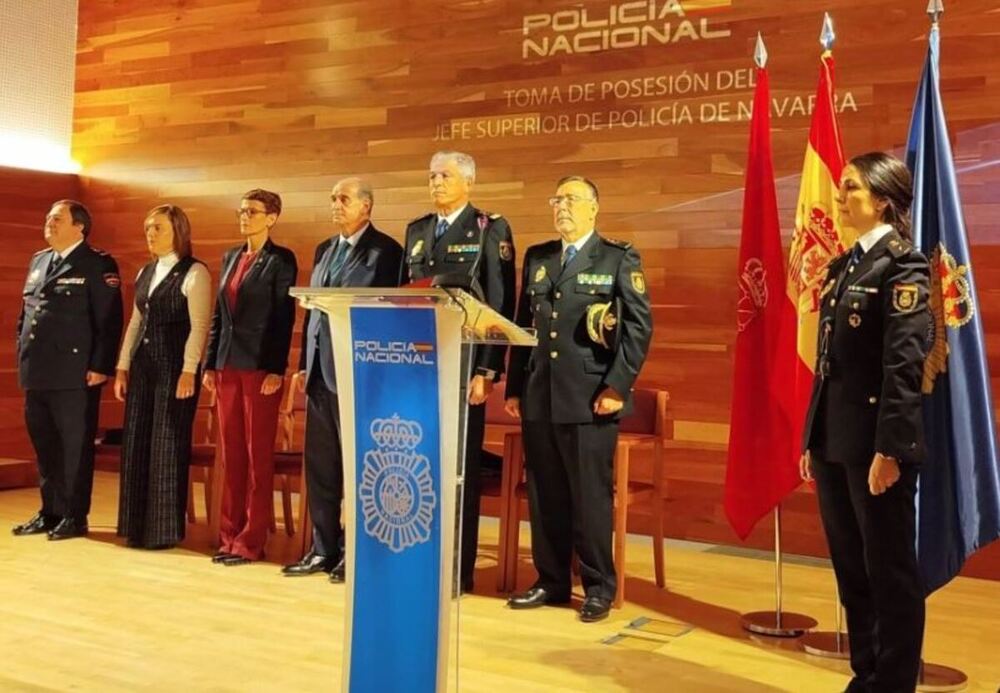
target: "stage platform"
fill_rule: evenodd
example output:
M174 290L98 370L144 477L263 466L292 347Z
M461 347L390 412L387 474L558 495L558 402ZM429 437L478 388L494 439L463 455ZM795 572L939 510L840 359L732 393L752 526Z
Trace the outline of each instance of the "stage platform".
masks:
M283 578L277 573L284 549L280 538L273 543L273 561L231 568L212 565L205 523L194 525L185 547L163 552L129 550L114 535L118 477L101 471L97 474L90 538L55 543L40 537L12 537L9 526L30 516L37 509L37 489L0 491L0 691L187 691L339 691L344 589L321 577ZM462 599L460 689L469 693L690 692L842 691L848 680L845 664L802 654L797 642L752 638L739 627L739 613L773 606L773 564L766 554L669 541L666 551L667 591L658 590L652 580L652 553L647 539L629 538L626 606L601 624L582 624L568 607L513 613L495 591L496 524L484 519L475 595ZM997 691L1000 675L995 643L1000 642L1000 583L960 577L929 600L926 659L959 668L970 676L970 691ZM785 568L785 607L814 616L828 629L834 617L832 572L824 562L790 557ZM527 552L521 560L520 586L529 586L533 576ZM525 524L521 545L525 552L529 538ZM646 618L645 626L628 627Z

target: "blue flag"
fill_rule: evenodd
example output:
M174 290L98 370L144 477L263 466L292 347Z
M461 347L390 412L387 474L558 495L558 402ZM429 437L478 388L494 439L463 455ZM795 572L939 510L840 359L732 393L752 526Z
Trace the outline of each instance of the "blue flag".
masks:
M914 177L913 229L915 245L927 256L931 266L931 292L929 301L934 317L934 339L924 368L923 397L927 456L919 477L917 535L918 558L926 592L930 594L957 575L967 557L1000 536L1000 481L995 424L979 305L939 85L939 31L936 21L930 32L928 52L916 96L907 145L907 163Z

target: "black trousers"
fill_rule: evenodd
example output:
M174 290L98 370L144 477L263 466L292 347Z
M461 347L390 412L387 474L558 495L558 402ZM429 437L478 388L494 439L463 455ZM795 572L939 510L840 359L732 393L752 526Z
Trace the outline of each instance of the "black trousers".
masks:
M25 421L37 458L42 503L41 512L47 519L69 518L85 523L90 510L94 468L94 441L98 421L101 386L66 390L28 390L25 394Z
M478 548L478 534L481 502L481 463L485 426L485 404L467 407L467 422L465 456L464 486L462 498L462 528L460 572L462 591L467 592L473 590L474 571ZM467 394L463 388L462 397Z
M318 368L314 368L307 384L307 397L305 443L305 470L309 509L313 525L313 552L337 561L343 553L344 538L341 526L341 506L344 495L344 477L338 395L327 388Z
M612 547L613 511L613 462L618 433L618 423L614 421L580 424L555 424L546 422L522 421L524 441L534 564L538 573L537 587L542 587L559 597L568 596L571 590L571 560L574 549L578 555L581 579L586 595L613 600L617 586Z
M915 547L915 497L918 469L911 465L902 465L900 479L882 495L873 497L868 488L869 463L844 464L822 461L813 454L812 469L816 484L822 520L827 537L842 602L846 611L850 639L851 663L857 681L873 692L911 693L915 688L919 671L925 614L924 593L919 575Z

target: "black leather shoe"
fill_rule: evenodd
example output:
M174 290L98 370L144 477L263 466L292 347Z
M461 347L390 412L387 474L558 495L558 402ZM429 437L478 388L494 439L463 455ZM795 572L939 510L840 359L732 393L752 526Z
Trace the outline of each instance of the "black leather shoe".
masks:
M16 536L23 536L46 533L53 529L59 523L59 519L48 519L40 513L36 513L33 517L26 522L12 527L12 533Z
M564 604L569 603L569 595L554 594L542 587L533 587L525 592L513 595L509 598L507 603L508 607L515 610L536 608L547 605Z
M341 583L345 582L346 576L346 570L345 559L341 558L339 562L330 571L330 582L335 583Z
M334 566L332 560L326 557L310 551L302 559L295 563L283 567L281 573L286 576L302 576L314 574L319 572L330 573Z
M48 532L48 540L54 541L86 536L88 532L88 526L86 522L79 522L70 518L66 518L61 521L52 529Z
M220 551L211 557L212 563L218 564L223 562L227 559L233 557L233 554L226 552Z
M585 599L580 610L580 619L584 622L594 622L602 620L608 616L611 608L611 601L602 597L592 596L585 597Z
M249 564L253 562L252 560L238 555L230 555L218 561L223 565L227 567Z

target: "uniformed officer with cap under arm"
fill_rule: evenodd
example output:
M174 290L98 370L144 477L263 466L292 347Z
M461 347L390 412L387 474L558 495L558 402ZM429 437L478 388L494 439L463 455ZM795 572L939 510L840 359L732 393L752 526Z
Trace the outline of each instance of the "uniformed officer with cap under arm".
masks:
M25 390L25 420L37 456L42 504L40 511L28 521L13 528L14 535L47 534L51 540L63 539L86 535L93 479L94 447L101 387L113 373L124 320L118 266L111 256L90 246L87 241L91 225L90 213L81 203L65 199L54 204L46 217L44 232L49 248L35 254L30 263L17 330L17 349L20 386Z
M538 329L538 346L512 348L508 377L506 410L522 420L532 535L532 553L539 579L529 591L510 597L510 608L525 609L569 601L571 586L571 555L575 549L586 596L579 615L583 621L597 621L607 616L618 585L612 556L613 462L620 418L630 412L632 386L647 355L652 332L650 304L639 255L630 244L605 238L594 230L599 205L597 187L585 177L571 176L560 180L555 197L550 198L556 230L562 239L533 246L525 254L517 324Z
M466 275L472 280L472 291L499 313L511 320L515 306L514 247L509 225L502 216L481 211L470 203L470 193L475 180L475 161L470 155L459 152L443 151L435 153L430 161L429 188L436 211L413 220L406 228L401 283L417 281L441 275ZM472 353L472 374L468 387L468 402L461 558L461 586L463 592L471 592L477 548L480 501L480 469L485 422L485 402L504 369L506 345L478 345Z

